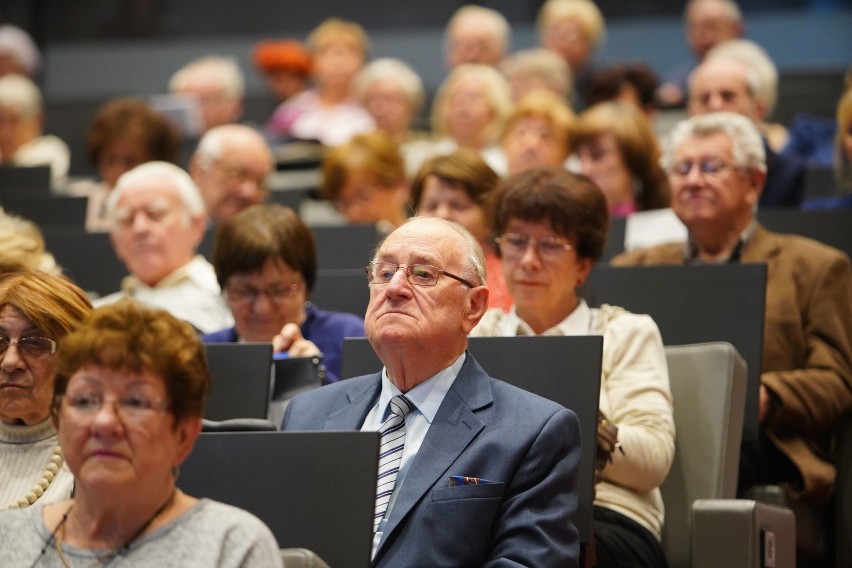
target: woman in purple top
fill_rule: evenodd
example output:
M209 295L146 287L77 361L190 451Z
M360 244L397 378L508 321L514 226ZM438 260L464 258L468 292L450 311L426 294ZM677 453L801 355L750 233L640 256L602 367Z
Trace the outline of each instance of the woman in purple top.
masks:
M343 342L345 337L364 337L363 319L353 314L320 310L308 301L316 276L316 247L312 233L292 209L276 204L260 204L246 208L220 227L217 233L213 253L213 263L217 277L235 321L234 327L207 334L201 338L206 342L271 342L276 352L286 351L295 356L323 353L329 382L338 381L341 370Z

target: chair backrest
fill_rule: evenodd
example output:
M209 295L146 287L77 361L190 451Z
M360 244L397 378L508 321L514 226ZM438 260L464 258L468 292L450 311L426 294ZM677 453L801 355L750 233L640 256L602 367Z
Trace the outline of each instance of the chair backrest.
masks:
M770 209L758 212L758 221L771 230L776 232L798 234L818 241L843 251L848 255L852 257L852 208L842 208L805 211L782 209Z
M623 307L634 313L649 314L658 325L665 345L679 345L718 341L730 342L747 362L748 380L743 437L748 440L756 439L758 428L757 420L758 392L762 363L766 278L766 266L762 264L732 264L716 266L640 266L618 267L598 265L592 272L581 292L591 305L596 306L605 303Z
M51 177L50 166L25 166L3 165L0 168L0 203L4 202L7 197L50 197Z
M368 568L370 560L379 442L379 432L344 431L303 432L264 432L202 433L197 439L192 453L182 465L178 486L190 495L209 498L240 507L259 517L273 532L280 548L295 547L310 549L330 566L339 567Z
M212 382L210 395L205 406L204 418L217 421L241 418L267 418L272 394L272 345L268 343L213 343L205 345L207 360Z
M311 301L324 310L338 311L352 313L362 318L364 317L369 301L369 289L367 279L363 267L355 269L324 269L318 270L317 277L311 295Z
M579 482L580 497L575 521L582 543L587 542L592 518L592 503L594 480L594 459L596 443L596 430L599 402L603 338L598 336L474 337L469 339L469 350L486 371L492 376L554 401L574 411L580 421L582 449ZM343 365L341 379L375 372L383 366L366 338L346 338L344 344Z
M14 213L36 223L43 231L49 228L71 232L84 232L88 201L88 197L66 196L40 196L34 197L29 196L25 197L5 197L0 200L4 209L8 212Z
M316 241L317 253L317 264L319 269L361 269L368 264L372 252L382 238L375 225L371 224L361 225L325 226L316 226L310 227Z
M47 250L53 254L56 260L74 282L83 289L98 296L104 296L120 289L122 279L128 275L127 268L116 256L107 233L70 232L63 230L53 230L48 227L43 231Z
M286 548L281 550L281 556L286 568L329 568L325 562L311 550L303 548Z
M666 517L662 537L664 550L672 568L688 567L691 561L691 506L696 499L730 499L735 497L737 483L746 386L746 363L733 346L727 343L719 342L665 347L671 387L676 435L676 453L670 472L661 488Z

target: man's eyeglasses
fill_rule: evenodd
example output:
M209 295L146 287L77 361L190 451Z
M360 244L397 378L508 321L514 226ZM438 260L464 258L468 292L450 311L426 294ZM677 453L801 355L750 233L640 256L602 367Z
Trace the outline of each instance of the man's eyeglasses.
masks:
M470 281L434 266L425 264L399 264L387 262L379 262L368 265L365 270L370 284L388 284L400 269L405 270L408 282L415 286L428 287L436 285L440 276L445 275L466 285L470 288L476 287Z
M503 257L514 258L522 256L526 253L531 243L541 258L548 260L554 260L560 257L566 252L572 250L573 246L569 244L564 240L560 238L548 236L542 237L538 239L534 239L526 235L514 233L504 233L496 238L495 240Z
M12 345L16 345L21 352L33 357L38 357L43 355L56 353L57 347L57 341L48 338L32 336L22 337L15 341L4 335L0 335L0 355L5 355L8 349Z
M284 302L295 295L303 286L302 282L260 289L250 286L240 285L226 286L226 296L229 302L236 304L252 304L257 301L260 295L266 295L271 302L278 303Z
M67 411L75 418L79 420L91 420L101 409L105 403L111 404L113 410L123 422L143 422L156 414L170 409L170 405L159 398L152 398L142 394L130 394L119 399L106 397L99 394L88 393L67 394L60 397L59 402L65 402Z
M680 177L687 177L695 165L701 175L710 176L718 175L728 169L737 169L737 166L717 158L706 158L698 161L684 160L673 163L669 170L672 175Z

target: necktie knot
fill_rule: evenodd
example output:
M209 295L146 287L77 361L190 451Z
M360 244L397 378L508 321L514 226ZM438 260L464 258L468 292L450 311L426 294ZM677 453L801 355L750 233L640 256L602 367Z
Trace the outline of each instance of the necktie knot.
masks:
M414 409L414 405L408 398L403 395L397 395L392 398L389 403L390 413L388 420L394 417L403 418L403 419Z

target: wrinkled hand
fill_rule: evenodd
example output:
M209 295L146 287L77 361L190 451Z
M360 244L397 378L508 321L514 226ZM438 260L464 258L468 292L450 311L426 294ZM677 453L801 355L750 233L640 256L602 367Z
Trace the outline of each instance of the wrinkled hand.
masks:
M601 473L608 463L612 463L612 454L617 449L623 453L623 450L618 442L618 427L609 421L602 411L598 410L597 441L595 461L595 483L599 482L601 477Z
M289 323L284 325L279 333L272 338L273 352L282 352L287 351L292 356L305 356L316 355L321 353L320 349L312 342L304 338L301 333L299 326L294 323Z

